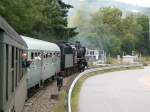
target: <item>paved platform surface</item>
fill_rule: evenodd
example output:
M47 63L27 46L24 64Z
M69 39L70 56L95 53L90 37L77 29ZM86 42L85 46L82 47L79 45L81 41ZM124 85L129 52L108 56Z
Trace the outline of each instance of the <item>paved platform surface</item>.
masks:
M109 73L92 77L86 80L83 85L81 89L80 95L79 102L78 112L150 112L150 67L146 67L145 69L133 70L122 71Z

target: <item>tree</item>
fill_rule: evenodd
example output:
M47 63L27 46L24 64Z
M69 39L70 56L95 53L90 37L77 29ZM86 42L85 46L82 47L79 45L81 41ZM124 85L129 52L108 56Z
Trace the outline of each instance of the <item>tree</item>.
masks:
M133 50L134 52L135 50L135 38L133 34L129 32L123 37L122 42L122 46L121 47L123 52L125 52L127 54L131 54Z
M0 12L1 16L3 16L14 28L17 32L22 34L26 34L30 35L32 31L32 29L34 25L37 21L42 20L42 8L43 10L42 6L43 4L42 0L32 0L28 1L22 0L11 0L13 1L7 0L1 0L0 3Z
M149 21L148 17L142 14L139 14L137 18L137 23L141 25L142 26L142 30L140 34L140 37L138 39L136 48L140 51L138 52L141 52L143 54L144 54L148 55L146 54L150 53L149 44Z
M22 0L11 0L13 1L7 0L1 0L0 3L0 15L4 17L12 26L18 33L29 36L42 39L44 40L48 40L49 41L54 40L54 41L59 39L62 40L62 39L65 40L74 36L78 34L76 31L76 28L68 28L67 15L69 9L73 7L72 6L68 4L66 4L60 0L28 0L30 1Z
M126 52L127 54L131 54L133 50L146 54L148 52L149 40L148 42L149 36L148 32L149 30L148 17L144 16L145 15L131 13L127 13L126 16L122 16L122 12L120 9L113 7L107 7L99 9L96 13L95 11L90 17L88 17L84 15L83 14L84 11L78 11L76 16L75 23L79 28L80 34L76 37L82 42L89 47L97 48L105 50L106 52L111 54L112 56L118 54L122 52Z
M78 33L74 30L77 28L68 28L67 25L68 25L67 18L68 15L67 14L69 9L73 7L72 6L67 4L66 4L60 0L46 0L46 7L44 11L44 14L47 19L47 23L46 21L47 26L46 28L50 34L51 33L56 39L63 40L65 40L72 37L76 35Z

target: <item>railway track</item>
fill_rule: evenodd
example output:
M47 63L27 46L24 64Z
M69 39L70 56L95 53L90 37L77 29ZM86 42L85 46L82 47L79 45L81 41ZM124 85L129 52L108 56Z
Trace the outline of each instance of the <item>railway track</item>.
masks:
M34 92L36 92L32 94L34 95L30 95L32 96L25 102L24 108L22 112L54 112L54 107L57 106L58 101L59 103L59 98L57 99L53 99L52 100L51 95L55 95L59 92L57 92L56 82L54 80L53 82L49 82L45 84L47 85L43 87L45 88L40 88L33 91ZM77 74L73 75L72 75L68 77L64 78L64 82L63 89L66 91L68 91L69 87L73 80L77 75Z

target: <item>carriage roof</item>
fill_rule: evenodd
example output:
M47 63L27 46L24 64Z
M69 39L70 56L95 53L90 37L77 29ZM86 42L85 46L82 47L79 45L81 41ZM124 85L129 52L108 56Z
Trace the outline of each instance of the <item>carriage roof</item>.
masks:
M8 23L0 16L0 30L4 32L8 35L9 35L10 39L11 38L22 45L26 47L27 47L26 43L24 41L20 36Z
M29 50L36 50L51 51L60 51L60 49L56 44L49 42L37 39L32 38L25 36L21 36L26 43L28 47Z

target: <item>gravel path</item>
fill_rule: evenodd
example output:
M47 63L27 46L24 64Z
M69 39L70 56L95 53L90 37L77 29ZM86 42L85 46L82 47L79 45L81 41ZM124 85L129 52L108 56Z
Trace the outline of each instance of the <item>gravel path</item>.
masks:
M51 99L51 95L57 94L56 82L54 82L50 84L44 88L42 89L34 95L29 99L27 101L25 104L24 108L22 112L53 112L54 105L55 107L59 101L60 100L57 100ZM69 86L72 81L75 77L77 75L74 75L70 76L64 79L64 86L65 90L68 89Z
M90 78L85 81L82 87L79 100L79 112L150 112L150 105L149 107L150 101L150 69L148 66L147 68L139 70L131 70L123 71L108 73L101 75L95 76Z

